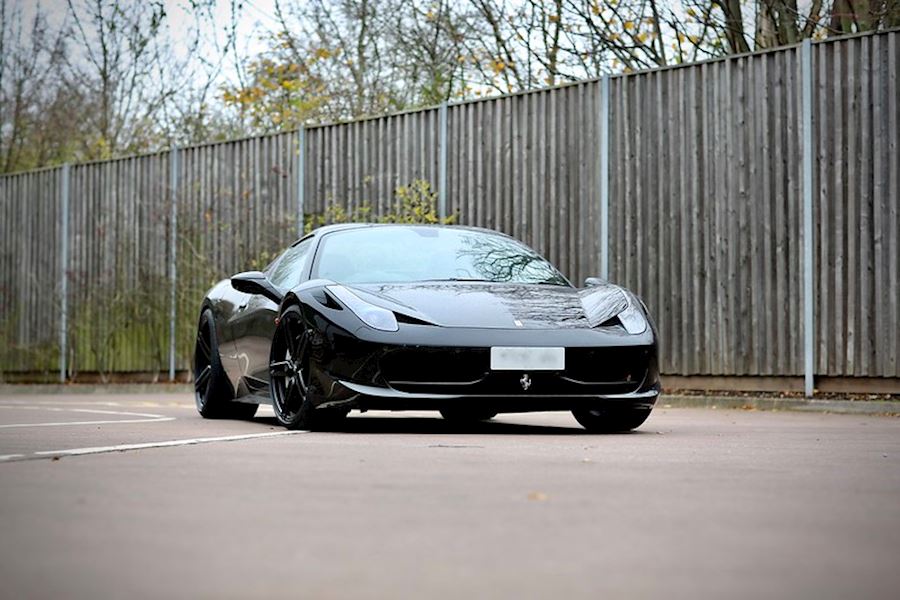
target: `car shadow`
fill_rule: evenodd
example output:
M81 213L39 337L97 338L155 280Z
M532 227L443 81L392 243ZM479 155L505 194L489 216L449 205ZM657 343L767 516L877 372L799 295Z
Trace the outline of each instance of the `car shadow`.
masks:
M613 434L590 433L577 425L566 427L531 424L499 422L494 420L471 423L457 423L438 417L431 418L416 416L403 417L393 416L388 417L351 415L333 426L315 430L319 432L373 434L426 434L447 435L451 434L502 435L554 435L581 436L640 435L646 433L639 430ZM274 417L256 417L254 421L280 427Z

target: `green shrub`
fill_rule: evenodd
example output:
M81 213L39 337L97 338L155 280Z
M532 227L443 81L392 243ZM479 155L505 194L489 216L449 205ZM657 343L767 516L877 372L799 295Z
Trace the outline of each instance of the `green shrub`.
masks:
M304 229L308 232L317 227L327 224L365 222L419 224L451 224L456 222L456 214L441 218L438 213L437 206L438 195L427 180L417 179L406 185L397 187L394 191L395 206L385 214L373 216L374 211L371 204L367 200L349 211L340 203L332 201L322 214L309 216Z

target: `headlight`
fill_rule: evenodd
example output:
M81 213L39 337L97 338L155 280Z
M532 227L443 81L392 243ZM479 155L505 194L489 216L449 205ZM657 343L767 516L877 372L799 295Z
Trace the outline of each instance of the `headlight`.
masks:
M617 316L626 330L630 334L639 334L644 332L647 327L647 321L643 315L640 307L634 299L625 293L627 301L626 307Z
M392 311L373 305L365 301L348 289L339 285L326 286L326 289L339 299L346 307L368 326L378 330L387 331L398 331L399 327L396 317Z

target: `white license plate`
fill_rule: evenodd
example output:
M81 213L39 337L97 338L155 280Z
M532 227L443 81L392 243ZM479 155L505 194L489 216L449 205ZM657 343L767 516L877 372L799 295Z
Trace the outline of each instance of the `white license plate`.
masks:
M565 370L565 348L561 347L491 347L491 370Z

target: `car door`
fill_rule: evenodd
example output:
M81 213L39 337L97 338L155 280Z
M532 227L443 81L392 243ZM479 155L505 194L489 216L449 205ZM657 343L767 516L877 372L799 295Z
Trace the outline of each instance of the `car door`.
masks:
M231 321L231 325L235 346L237 363L241 374L240 395L267 390L269 379L269 356L279 305L262 295L248 294L243 303L236 308ZM305 275L309 255L313 240L308 238L299 242L284 252L266 273L269 281L282 291L287 291L301 283Z

